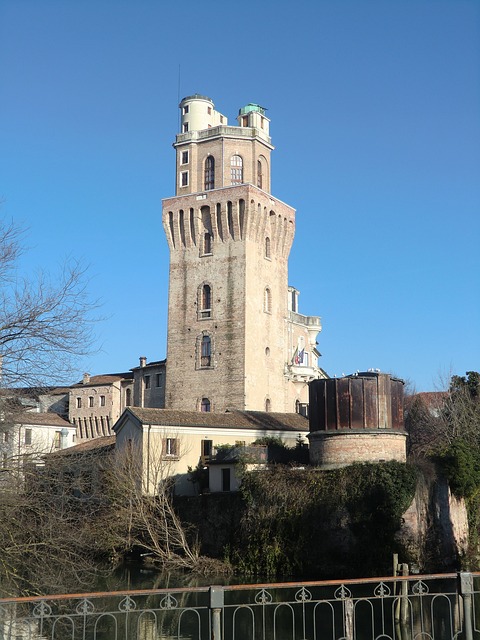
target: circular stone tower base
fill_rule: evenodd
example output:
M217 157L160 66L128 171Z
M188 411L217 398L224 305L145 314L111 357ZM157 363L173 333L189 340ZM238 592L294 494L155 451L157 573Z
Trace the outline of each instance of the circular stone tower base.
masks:
M349 430L344 432L340 430L327 432L323 431L311 432L308 436L310 444L310 463L325 469L330 469L342 467L355 463L369 462L373 463L384 462L395 460L402 463L406 463L406 431L372 430L360 429L362 430Z

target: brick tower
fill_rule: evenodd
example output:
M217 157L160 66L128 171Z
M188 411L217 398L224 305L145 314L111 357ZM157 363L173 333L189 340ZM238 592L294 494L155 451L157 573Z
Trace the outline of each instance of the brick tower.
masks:
M240 110L236 127L228 125L227 118L218 112L209 98L194 94L181 100L181 131L176 137L176 196L163 200L163 224L170 250L166 399L166 408L221 412L228 408L282 412L301 410L308 401L308 381L325 376L317 365L316 336L321 329L320 318L303 316L298 313L298 292L288 285L288 258L295 231L295 210L270 194L270 156L273 148L269 134L269 121L260 105L250 104Z

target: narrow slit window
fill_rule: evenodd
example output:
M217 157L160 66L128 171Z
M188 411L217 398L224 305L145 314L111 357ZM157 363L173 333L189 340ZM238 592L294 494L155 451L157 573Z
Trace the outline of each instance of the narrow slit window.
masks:
M264 312L269 313L271 313L271 290L267 287L264 292Z
M201 287L200 304L200 318L210 318L211 316L212 297L212 293L210 285L206 284Z
M207 335L203 335L201 343L201 367L211 367L211 338Z

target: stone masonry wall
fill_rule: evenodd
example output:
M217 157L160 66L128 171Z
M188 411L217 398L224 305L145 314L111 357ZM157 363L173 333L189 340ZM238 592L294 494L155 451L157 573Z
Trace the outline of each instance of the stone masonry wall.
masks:
M378 462L395 460L399 462L406 462L405 432L396 432L378 430L374 431L350 432L312 432L308 435L310 442L310 459L312 463L326 469L344 466L358 462Z

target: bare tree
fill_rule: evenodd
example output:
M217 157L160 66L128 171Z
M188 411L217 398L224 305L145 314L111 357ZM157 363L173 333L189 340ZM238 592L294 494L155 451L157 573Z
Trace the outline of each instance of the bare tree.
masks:
M24 250L24 231L17 225L0 220L0 374L0 474L0 581L2 588L17 593L25 588L42 590L61 584L60 575L79 578L85 566L84 559L89 557L89 545L85 544L87 532L79 527L81 511L70 494L58 485L43 481L36 467L44 450L39 442L33 441L27 452L13 443L18 443L19 416L25 412L14 389L20 387L42 387L63 382L73 374L76 358L89 352L92 346L93 311L97 305L89 300L85 269L76 262L67 263L55 279L42 272L29 278L19 276L19 260Z
M76 262L66 264L56 280L52 280L46 273L40 273L33 279L18 279L16 271L19 257L24 251L22 244L23 232L18 226L0 221L0 354L3 386L40 385L55 383L64 380L66 375L71 374L75 358L88 353L92 345L92 312L96 305L89 300L85 269Z
M477 448L480 437L480 373L470 371L464 376L452 375L447 390L428 393L420 393L407 398L406 407L406 426L409 433L409 451L413 456L422 457L437 453L450 446L455 442L461 440L473 448Z
M201 573L219 572L227 570L223 563L209 558L202 557L192 531L187 529L180 519L174 507L174 479L172 462L163 455L161 442L151 443L149 469L144 471L141 452L134 446L128 447L121 451L116 450L115 461L111 466L106 488L111 511L104 526L108 529L110 537L116 540L115 545L123 553L134 550L149 558L154 564L164 569L184 569ZM179 449L176 453L177 458L183 454Z
M94 577L99 572L98 559L105 551L97 545L98 532L92 524L104 506L99 494L91 495L88 503L76 485L77 477L71 473L69 462L61 457L52 457L48 467L39 468L31 458L11 456L8 466L0 476L5 481L1 484L0 501L1 516L0 521L0 581L2 593L13 595L52 593L65 593L90 588ZM87 476L91 469L91 462L86 455L76 461L78 468Z
M165 567L170 566L193 567L198 560L198 551L190 546L184 530L172 504L173 486L174 479L171 475L171 462L163 458L160 452L150 450L151 459L148 472L143 473L141 454L134 446L116 452L115 461L112 466L108 492L113 510L117 517L115 531L119 544L127 548L141 549L159 564ZM150 487L147 495L147 482Z

